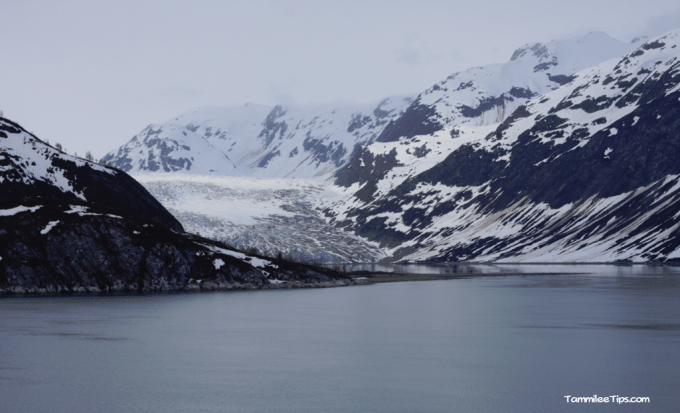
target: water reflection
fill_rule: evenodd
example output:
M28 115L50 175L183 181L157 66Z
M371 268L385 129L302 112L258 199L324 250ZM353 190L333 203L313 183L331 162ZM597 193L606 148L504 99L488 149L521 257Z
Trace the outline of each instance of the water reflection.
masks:
M414 264L366 263L368 264L346 264L332 267L347 272L359 271L404 273L417 274L458 274L462 275L507 274L521 274L544 273L572 274L576 273L589 274L600 276L628 276L651 275L680 275L680 266L635 264L623 265L599 264L488 264L466 263Z

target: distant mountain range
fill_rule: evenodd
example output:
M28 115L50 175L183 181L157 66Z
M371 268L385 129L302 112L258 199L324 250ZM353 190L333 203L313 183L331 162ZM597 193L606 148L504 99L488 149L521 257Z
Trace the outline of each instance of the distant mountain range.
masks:
M535 262L587 261L591 262L677 260L678 205L675 192L678 139L678 30L654 39L624 44L598 31L579 38L526 45L516 50L506 63L473 68L453 74L414 98L387 98L375 108L308 108L247 106L235 109L207 108L146 129L121 148L108 154L103 160L130 172L175 172L249 177L304 178L334 182L333 190L345 195L310 200L328 223L358 235L369 245L379 245L388 260L429 261L489 260Z
M328 177L347 162L354 148L373 142L391 121L401 115L412 99L405 97L386 98L377 105L365 106L291 107L276 106L272 107L250 104L236 108L203 108L158 125L149 125L124 146L107 154L102 160L127 172L173 172L235 176L302 178Z

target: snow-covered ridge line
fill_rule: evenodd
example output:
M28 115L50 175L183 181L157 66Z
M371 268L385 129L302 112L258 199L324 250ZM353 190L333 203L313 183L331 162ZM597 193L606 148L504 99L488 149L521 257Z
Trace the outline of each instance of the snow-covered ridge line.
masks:
M387 124L404 110L412 99L405 97L388 98L375 105L331 105L315 107L285 106L269 107L251 104L238 108L207 107L179 116L163 124L148 126L123 147L109 153L102 159L128 172L178 172L194 174L325 179L336 170L345 164L354 147L373 141Z
M420 152L435 153L432 138L450 134L452 140L460 139L464 126L445 126L441 130L392 142L393 146L373 144L355 164L355 179L347 181L355 197L323 206L333 222L379 243L393 259L414 260L562 262L662 261L680 259L680 185L680 154L676 150L680 133L680 30L675 30L641 45L617 58L574 73L563 86L528 100L487 135L460 141L446 158L429 169L413 175L393 173L404 169L408 161L399 152L396 142L414 151L411 140L418 140ZM382 170L379 175L371 174L371 170ZM376 196L365 196L368 190Z
M357 151L347 165L336 173L336 184L346 187L361 183L361 191L354 191L362 202L382 197L386 188L394 188L408 179L440 162L449 154L461 146L475 140L481 140L520 107L532 99L550 92L573 80L575 72L619 56L634 49L635 45L622 43L601 32L594 32L584 36L570 39L524 45L516 50L508 62L471 68L451 75L420 94L401 116L388 125L376 142ZM396 159L392 154L397 141L399 145ZM401 152L406 152L412 159L405 160Z
M38 182L42 182L58 188L65 193L71 193L80 199L85 200L84 194L73 187L73 183L65 176L65 170L58 165L64 162L74 163L75 168L88 167L94 170L114 175L116 170L66 154L46 144L16 124L6 119L0 119L0 183L31 184Z

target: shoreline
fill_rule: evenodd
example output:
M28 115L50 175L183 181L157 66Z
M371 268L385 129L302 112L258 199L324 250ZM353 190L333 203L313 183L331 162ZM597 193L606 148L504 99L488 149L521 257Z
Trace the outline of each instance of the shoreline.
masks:
M8 289L0 289L0 299L7 297L53 297L76 296L106 296L139 295L192 293L238 291L256 291L306 289L329 288L372 285L384 283L403 282L426 281L455 280L482 278L545 276L590 275L595 273L574 271L563 272L513 272L459 273L416 273L371 271L362 270L343 273L330 281L314 282L306 282L293 280L257 285L242 283L219 285L212 282L203 282L191 279L182 289L166 290L139 291L133 290L113 290L105 291L88 289L81 287L77 290L70 290L48 291L43 288L26 290L22 288Z
M11 297L48 297L85 296L100 297L130 295L143 295L197 293L239 291L258 291L329 288L356 286L364 286L384 283L422 281L453 280L489 277L530 276L586 275L592 273L582 272L548 272L526 273L521 272L505 273L472 273L465 274L447 273L443 274L435 273L374 272L362 271L355 272L347 273L345 277L328 282L308 283L297 281L291 281L261 285L235 284L227 288L222 288L210 283L203 287L202 283L191 282L182 289L172 290L142 291L89 291L82 289L75 291L62 290L57 292L44 289L30 290L0 290L0 299Z
M495 273L466 273L462 274L456 273L403 273L381 272L354 272L349 275L357 275L350 278L363 281L368 285L373 284L395 282L421 281L448 280L494 277L519 276L546 276L569 275L582 275L593 274L589 272L545 272L527 273L523 272Z

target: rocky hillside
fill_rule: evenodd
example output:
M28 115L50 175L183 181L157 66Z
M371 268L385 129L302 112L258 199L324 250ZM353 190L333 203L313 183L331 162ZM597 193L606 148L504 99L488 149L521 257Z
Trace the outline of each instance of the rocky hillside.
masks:
M107 208L79 203L43 203L34 205L24 205L0 210L0 294L88 292L92 293L182 291L308 287L317 287L346 285L354 282L330 271L244 254L219 243L199 237L182 234L149 220L134 219L129 216L111 214Z
M0 190L2 194L0 205L13 206L23 203L56 201L73 202L77 201L102 205L117 213L122 213L144 219L155 220L177 231L183 231L181 224L136 181L122 171L101 165L68 155L46 144L9 119L0 118Z
M326 212L334 223L380 243L397 260L487 260L539 262L573 261L670 260L679 259L680 171L680 31L674 31L641 45L621 57L572 74L555 70L561 60L545 59L541 46L519 49L513 56L513 61L531 56L541 59L533 69L551 82L559 73L562 85L537 96L539 89L525 88L533 93L522 92L521 104L500 124L485 131L470 125L484 121L478 116L460 124L439 121L439 108L448 102L442 99L438 106L427 105L428 120L418 122L431 128L387 135L388 127L378 141L349 163L350 167L338 175L338 183L355 193L348 201L328 206ZM409 147L411 157L417 157L415 142L420 153L441 152L442 161L409 174L401 158L402 147ZM487 107L481 99L474 105L449 106L448 113L461 117ZM459 81L454 77L433 91L441 94ZM436 150L446 143L452 152ZM422 95L415 102L425 102Z
M102 166L64 154L44 143L17 124L0 117L0 190L3 194L0 204L0 294L25 293L155 291L261 288L277 288L291 286L331 286L352 283L334 272L241 253L217 242L186 234L175 218L139 184L122 171Z

